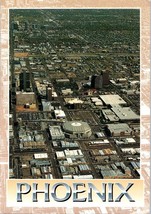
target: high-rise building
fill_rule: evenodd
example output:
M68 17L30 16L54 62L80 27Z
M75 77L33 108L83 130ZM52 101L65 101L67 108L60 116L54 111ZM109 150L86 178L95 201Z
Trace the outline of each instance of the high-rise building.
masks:
M52 101L52 87L48 87L50 86L46 87L46 98L48 101Z
M95 82L95 86L94 84L95 87L93 88L97 89L101 89L103 86L103 76L101 75L97 76L96 75Z
M91 88L100 89L104 86L108 85L109 83L109 73L107 72L103 72L99 75L93 75L91 78Z
M101 89L103 85L103 80L102 75L93 75L91 79L91 87L97 89Z
M95 80L97 76L98 75L92 75L91 80L91 87L94 88L95 88Z
M21 92L22 90L26 92L29 92L30 90L30 75L29 71L25 70L23 70L20 74L20 88Z
M106 72L102 72L103 81L103 85L109 85L110 82L109 77L109 72L105 71Z

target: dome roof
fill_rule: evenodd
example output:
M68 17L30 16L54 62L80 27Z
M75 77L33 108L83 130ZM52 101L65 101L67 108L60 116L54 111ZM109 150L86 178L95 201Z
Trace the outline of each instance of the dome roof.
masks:
M63 124L63 128L65 132L74 133L84 133L90 131L91 131L91 129L89 125L85 122L79 121L67 121Z

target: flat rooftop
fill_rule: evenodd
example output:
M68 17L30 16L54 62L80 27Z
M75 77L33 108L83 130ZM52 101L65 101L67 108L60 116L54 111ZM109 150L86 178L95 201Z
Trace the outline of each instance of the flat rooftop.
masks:
M101 100L107 105L115 105L126 104L126 102L118 95L113 95L109 94L111 95L100 95Z
M77 98L64 98L65 102L70 104L83 103L83 101L81 99Z
M113 108L112 106L112 111L117 115L120 120L138 120L140 119L139 115L138 115L134 112L133 112L131 108L127 107L115 106Z
M107 124L108 128L110 131L115 133L116 134L123 132L128 133L129 133L133 130L127 125L129 124L123 123L118 123L116 124Z
M118 121L119 119L115 114L114 112L109 109L103 109L102 112L106 120L113 121L111 122L115 121Z
M64 137L64 133L62 131L60 126L49 126L49 130L52 137Z

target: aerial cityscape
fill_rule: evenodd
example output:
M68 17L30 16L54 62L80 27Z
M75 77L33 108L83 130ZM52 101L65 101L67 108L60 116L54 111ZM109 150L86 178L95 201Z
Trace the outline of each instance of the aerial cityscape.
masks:
M135 179L140 178L140 11L136 9L10 9L9 14L9 42L10 46L9 55L9 65L10 69L9 80L9 174L9 178L35 179Z

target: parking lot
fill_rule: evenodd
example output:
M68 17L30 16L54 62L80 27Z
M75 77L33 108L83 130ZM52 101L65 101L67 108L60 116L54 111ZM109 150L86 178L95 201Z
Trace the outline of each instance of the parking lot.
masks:
M97 120L98 120L97 116L96 116L90 111L85 111L81 110L83 111L77 110L79 111L66 111L66 115L68 120L80 120L86 122L90 125L98 125Z

